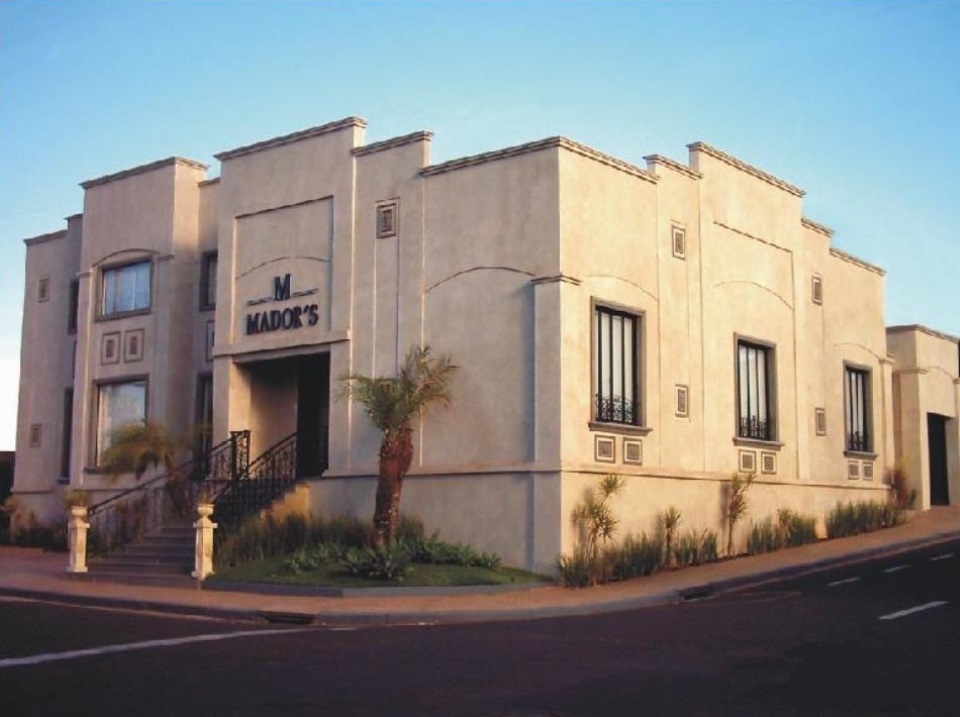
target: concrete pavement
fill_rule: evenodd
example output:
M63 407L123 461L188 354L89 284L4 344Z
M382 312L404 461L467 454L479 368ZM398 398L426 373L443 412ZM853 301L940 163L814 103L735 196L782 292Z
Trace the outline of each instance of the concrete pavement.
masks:
M467 588L441 591L415 588L351 592L344 597L303 594L267 594L223 586L157 587L76 580L66 574L67 555L34 549L0 546L0 595L109 607L246 620L264 620L335 625L405 624L526 619L613 611L678 601L692 595L704 595L831 567L877 555L960 538L960 511L952 508L939 508L918 514L904 525L855 537L832 540L757 556L739 558L588 589L576 590L541 584L530 588L494 591Z

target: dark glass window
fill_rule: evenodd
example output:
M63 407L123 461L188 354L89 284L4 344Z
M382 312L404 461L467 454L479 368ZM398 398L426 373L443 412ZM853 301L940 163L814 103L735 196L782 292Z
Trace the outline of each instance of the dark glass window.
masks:
M218 255L216 252L210 252L203 255L201 266L200 305L200 309L209 309L214 308L216 304L217 286L217 277Z
M151 268L149 260L103 270L102 279L101 316L105 317L149 309L151 305Z
M640 317L635 315L601 306L596 306L594 312L595 370L594 375L594 417L595 421L636 425L640 423L639 375L638 366L640 331Z
M869 376L869 371L849 367L845 367L844 386L845 420L846 449L850 451L860 451L865 452L871 450L871 438L869 428L870 405Z
M771 398L773 393L772 366L773 350L769 347L738 340L737 370L738 374L738 437L762 440L773 440L775 436L775 429Z

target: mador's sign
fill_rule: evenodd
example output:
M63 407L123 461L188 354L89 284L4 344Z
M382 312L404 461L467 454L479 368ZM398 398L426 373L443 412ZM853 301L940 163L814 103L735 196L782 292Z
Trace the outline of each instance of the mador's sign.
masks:
M309 303L274 309L267 309L249 312L246 316L246 334L250 335L283 330L288 330L315 326L319 320L318 303ZM317 288L294 292L291 291L291 276L288 272L282 277L273 277L273 295L262 298L247 301L248 308L267 304L291 301L316 294Z

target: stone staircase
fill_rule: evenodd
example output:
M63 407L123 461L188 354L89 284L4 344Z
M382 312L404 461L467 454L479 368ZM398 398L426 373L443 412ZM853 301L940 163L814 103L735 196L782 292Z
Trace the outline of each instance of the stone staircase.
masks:
M90 559L87 579L134 584L157 585L183 585L194 582L190 575L194 565L194 551L196 531L193 527L191 518L173 518L165 521L158 530L139 541L126 546L122 550L103 557Z

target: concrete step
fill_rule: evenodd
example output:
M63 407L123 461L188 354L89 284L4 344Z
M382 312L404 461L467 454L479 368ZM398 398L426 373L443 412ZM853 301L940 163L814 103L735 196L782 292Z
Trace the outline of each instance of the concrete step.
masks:
M193 551L179 551L181 552L160 553L142 552L135 553L125 552L102 557L99 562L120 565L157 564L185 564L192 563L194 559Z
M161 587L195 587L197 583L196 579L191 578L188 571L182 574L154 573L131 573L101 570L97 572L91 568L90 572L79 575L72 575L71 578L94 582L105 582L136 585L145 585Z
M192 561L185 563L181 561L175 562L162 562L148 561L132 562L116 561L112 559L108 559L101 562L91 562L89 566L91 572L98 574L132 574L141 575L146 574L169 575L184 575L189 574L193 567Z
M188 544L155 544L141 543L127 546L123 551L115 554L118 556L143 556L147 557L152 556L192 556L194 553L194 546L192 543Z

